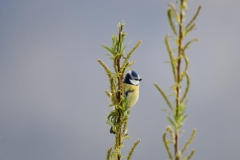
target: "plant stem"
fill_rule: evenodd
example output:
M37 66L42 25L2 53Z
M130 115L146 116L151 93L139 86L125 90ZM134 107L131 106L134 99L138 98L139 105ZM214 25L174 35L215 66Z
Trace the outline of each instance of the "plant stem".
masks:
M118 75L118 93L117 98L119 103L120 102L121 107L122 106L121 99L121 91L120 93L122 86L122 74L118 74L120 73L120 60L121 56L120 55L117 59L117 63ZM119 135L115 135L118 136L119 140L118 145L119 145L118 147L120 152L121 140L121 133L122 127L120 124L119 128L120 126L119 131ZM122 24L119 30L119 36L118 40L119 42L118 44L120 45L121 39L122 34L121 36L122 31L123 27ZM120 123L121 117L121 113L119 110L118 113L119 111L118 116L119 114L118 119L118 123ZM119 48L120 46L118 46L117 50L118 54L121 49ZM119 153L118 156L118 160L122 159L121 158Z
M183 1L185 0L180 0L180 16L179 29L178 46L178 56L179 58L177 64L177 85L176 90L177 94L176 101L176 115L174 116L178 117L179 112L180 100L180 91L181 93L180 87L181 71L181 58L180 58L182 54L182 49L183 35L182 30L183 22L183 18L182 9L181 9L183 5ZM179 138L178 128L175 128L175 143L174 147L175 151L175 156L178 152L178 148ZM179 158L180 157L176 156L176 158L175 160L179 160Z

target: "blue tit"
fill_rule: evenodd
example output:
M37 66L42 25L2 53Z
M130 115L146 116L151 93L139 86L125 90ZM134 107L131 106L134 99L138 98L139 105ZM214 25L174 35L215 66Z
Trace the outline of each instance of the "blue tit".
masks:
M134 106L138 100L139 96L139 84L142 79L140 77L137 73L138 72L133 71L129 71L126 75L123 82L123 89L126 99L127 97L127 102L126 109L128 109Z
M137 72L136 72L132 70L128 72L125 76L123 83L123 89L125 96L127 99L126 109L129 109L135 105L138 100L139 96L139 84L142 79L140 77ZM110 132L111 133L115 134L115 133L112 129L111 127Z

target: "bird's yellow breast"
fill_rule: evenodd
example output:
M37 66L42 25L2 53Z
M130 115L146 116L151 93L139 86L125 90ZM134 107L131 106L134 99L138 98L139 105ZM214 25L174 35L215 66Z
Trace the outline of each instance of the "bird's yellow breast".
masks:
M127 95L126 95L128 100L127 107L128 108L130 108L135 105L138 100L139 96L139 86L132 85L124 83L123 84L123 89L125 94L127 91Z

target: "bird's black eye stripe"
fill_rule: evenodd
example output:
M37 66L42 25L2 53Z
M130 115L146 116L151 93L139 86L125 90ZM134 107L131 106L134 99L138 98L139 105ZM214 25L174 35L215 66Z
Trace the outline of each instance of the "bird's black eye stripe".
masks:
M138 78L134 79L137 81L141 81L143 79L136 79Z

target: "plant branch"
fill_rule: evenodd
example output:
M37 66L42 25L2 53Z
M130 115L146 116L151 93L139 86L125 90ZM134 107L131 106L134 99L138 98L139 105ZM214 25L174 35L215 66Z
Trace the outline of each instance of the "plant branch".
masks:
M134 152L136 147L140 142L142 140L138 139L134 144L131 150L128 155L127 160L130 160L132 158L133 152Z
M183 13L182 9L183 3L184 0L180 0L180 18L179 27L178 44L178 58L179 56L177 63L177 77L176 94L177 94L176 101L176 115L174 116L178 117L179 112L180 100L180 94L181 90L180 88L181 72L181 62L182 50L183 34L182 29L183 31L182 25L183 27ZM175 156L178 152L178 149L179 135L177 127L175 130L175 145L174 143ZM175 160L179 160L179 157L177 156L176 157Z
M98 59L98 61L102 66L106 72L109 79L111 91L105 90L106 95L109 97L112 103L112 104L108 106L115 106L114 110L111 111L107 117L107 122L111 127L110 133L115 133L115 143L114 147L110 148L107 153L107 160L121 160L122 156L121 153L121 149L124 145L123 144L125 140L131 138L127 133L128 127L128 121L130 110L126 110L126 99L123 92L123 81L125 70L130 68L129 67L134 64L134 61L130 62L129 60L134 51L140 46L141 42L140 40L136 45L125 57L124 54L126 46L123 46L125 38L128 34L123 32L123 28L125 24L124 22L118 24L118 35L112 35L112 45L113 46L109 47L105 45L101 45L108 51L112 54L107 54L113 62L113 67L116 72L112 72L105 63ZM131 157L136 146L140 141L138 141L137 144L134 144L134 147L131 152ZM124 60L121 65L121 61L122 57Z
M171 48L168 34L165 38L165 43L169 56L172 70L174 81L174 83L171 88L174 93L175 99L174 103L170 102L169 98L160 86L156 83L154 83L155 86L159 91L164 99L171 110L171 116L166 116L171 125L166 128L166 131L163 135L163 141L168 154L170 160L181 160L179 159L189 160L194 154L195 150L193 150L187 158L183 154L194 139L196 132L194 129L190 139L186 143L182 150L179 147L179 135L181 127L184 125L184 122L188 116L185 112L187 101L186 99L189 91L190 85L190 77L188 74L189 65L189 61L188 57L185 53L186 49L188 49L190 44L196 41L199 41L199 39L195 38L189 41L184 45L183 41L185 37L189 33L194 29L196 25L194 21L195 21L200 12L201 6L200 6L195 14L188 24L184 28L183 23L186 19L186 15L185 11L188 10L187 4L189 0L177 0L178 10L173 4L169 4L170 9L167 10L167 14L170 26L174 34L174 40L177 46L177 47L173 49ZM181 92L182 88L182 82L186 77L186 85L185 89L183 93ZM169 141L166 137L167 133L171 134L170 135L171 139ZM179 23L178 24L178 32L176 29L175 22ZM171 143L173 146L172 150L169 145ZM184 60L185 62L185 69L184 66ZM171 105L174 104L174 106Z
M118 78L118 92L117 97L118 101L120 104L120 106L122 106L121 97L122 91L121 93L122 85L122 74L119 72L121 71L120 66L120 59L122 57L119 57L118 59L117 57L116 63L117 61L116 67L117 65L117 71L118 75L117 80ZM121 42L121 38L123 26L122 24L121 27L119 29L119 33L117 52L118 54L121 50L121 45L120 47ZM121 146L121 126L120 124L118 134L115 135L118 136L118 146ZM121 118L121 114L120 110L117 111L119 112L118 119L118 123L120 122ZM118 155L118 160L122 159L121 158L119 154Z

